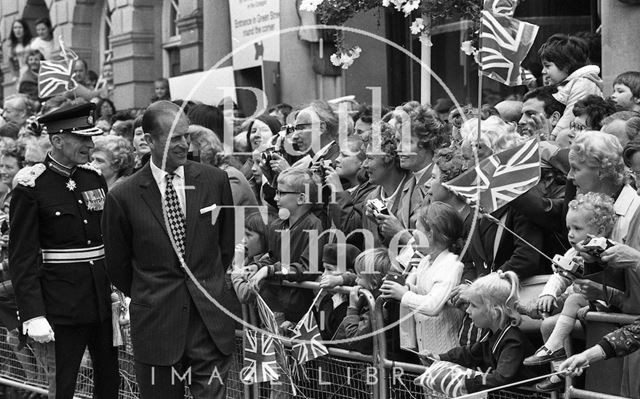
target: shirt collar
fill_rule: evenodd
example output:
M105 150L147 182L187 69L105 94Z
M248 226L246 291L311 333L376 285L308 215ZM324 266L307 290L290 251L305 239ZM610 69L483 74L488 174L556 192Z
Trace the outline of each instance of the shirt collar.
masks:
M421 179L428 169L431 167L432 163L429 163L426 167L416 172L413 172L414 178L415 176L416 184L421 180Z
M626 215L637 195L635 190L629 185L625 185L620 193L617 198L614 204L614 209L617 215L622 216Z
M165 178L169 173L161 169L154 163L153 159L149 159L152 174L155 180L158 185L163 184L167 181ZM184 166L180 166L171 173L175 174L180 180L181 178L184 182Z
M45 162L46 166L53 171L58 174L64 177L69 177L72 175L76 168L75 166L71 167L68 167L62 164L58 161L54 159L51 153L48 153Z

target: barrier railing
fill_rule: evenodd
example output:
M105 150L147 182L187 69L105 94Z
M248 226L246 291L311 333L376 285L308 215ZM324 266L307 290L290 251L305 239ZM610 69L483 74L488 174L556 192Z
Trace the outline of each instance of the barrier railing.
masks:
M633 323L640 316L634 315L614 313L594 312L587 312L585 319L586 322L611 324L617 327ZM565 383L565 391L564 398L568 399L621 399L625 397L577 388L573 386L574 380L572 377L567 377Z
M381 299L375 300L369 291L361 290L369 305L373 331L379 331L372 338L372 355L367 355L331 346L327 355L306 363L302 374L294 376L293 381L296 385L297 396L301 398L329 397L338 399L383 398L417 399L422 397L439 398L443 397L414 384L413 380L427 369L424 365L398 362L389 359L385 334L381 331L384 326ZM38 393L47 394L47 377L43 364L34 354L33 350L29 345L21 352L16 352L14 340L6 329L0 327L0 384L8 385ZM227 397L235 399L246 398L288 398L293 396L290 390L283 385L265 383L248 385L239 380L243 362L243 330L236 330L236 349L227 384ZM121 349L119 354L121 379L120 398L127 399L137 398L139 394L135 378L135 371L132 353ZM92 398L92 373L90 360L88 356L82 363L78 378L76 398ZM497 399L552 398L551 394L541 393L525 388L519 388L490 393L489 398ZM621 325L635 321L635 316L591 312L587 314L587 321L607 322ZM568 379L565 398L586 398L620 399L621 397L578 389L571 386L572 380ZM320 290L319 283L305 282L300 283L282 282L282 285L305 289ZM255 308L243 305L243 320L256 324ZM348 294L356 288L337 287L325 290L332 293ZM285 342L286 351L290 355L291 345ZM186 389L185 397L191 397Z

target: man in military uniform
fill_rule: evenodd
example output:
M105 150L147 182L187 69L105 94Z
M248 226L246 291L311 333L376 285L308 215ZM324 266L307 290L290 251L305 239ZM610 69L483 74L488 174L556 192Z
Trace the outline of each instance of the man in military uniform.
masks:
M98 171L87 164L93 144L91 136L102 133L93 124L94 104L90 103L59 110L43 116L38 121L47 128L52 147L44 162L22 170L16 177L17 184L10 205L9 259L18 308L24 334L39 342L55 341L56 383L56 399L73 398L77 375L83 354L88 346L94 366L95 392L98 398L117 398L119 385L117 348L112 345L110 285L104 266L104 252L100 223L107 187L105 180Z

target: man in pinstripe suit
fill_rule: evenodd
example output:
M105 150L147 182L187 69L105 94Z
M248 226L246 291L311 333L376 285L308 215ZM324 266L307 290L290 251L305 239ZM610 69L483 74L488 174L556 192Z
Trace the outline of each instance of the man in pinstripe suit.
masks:
M214 204L221 206L233 204L228 178L224 171L186 160L189 147L188 120L177 106L167 101L160 101L149 106L143 116L142 127L151 150L151 160L145 167L109 192L102 220L108 273L114 284L130 298L131 329L137 378L142 398L182 398L184 394L183 382L188 383L194 398L224 398L227 373L230 367L234 349L234 323L222 310L232 308L237 300L230 284L225 283L225 272L232 259L234 244L234 224L232 210L223 207L214 224L210 214L199 211ZM192 278L219 303L213 305L195 283Z

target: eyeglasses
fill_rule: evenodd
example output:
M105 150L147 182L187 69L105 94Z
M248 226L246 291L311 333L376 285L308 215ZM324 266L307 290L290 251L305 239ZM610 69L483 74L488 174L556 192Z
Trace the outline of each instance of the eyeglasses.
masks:
M579 132L586 130L588 128L584 125L579 123L573 122L571 122L570 125L570 129L574 131Z
M300 192L294 191L282 191L277 189L276 191L276 195L283 196L281 195L290 194L301 194Z

